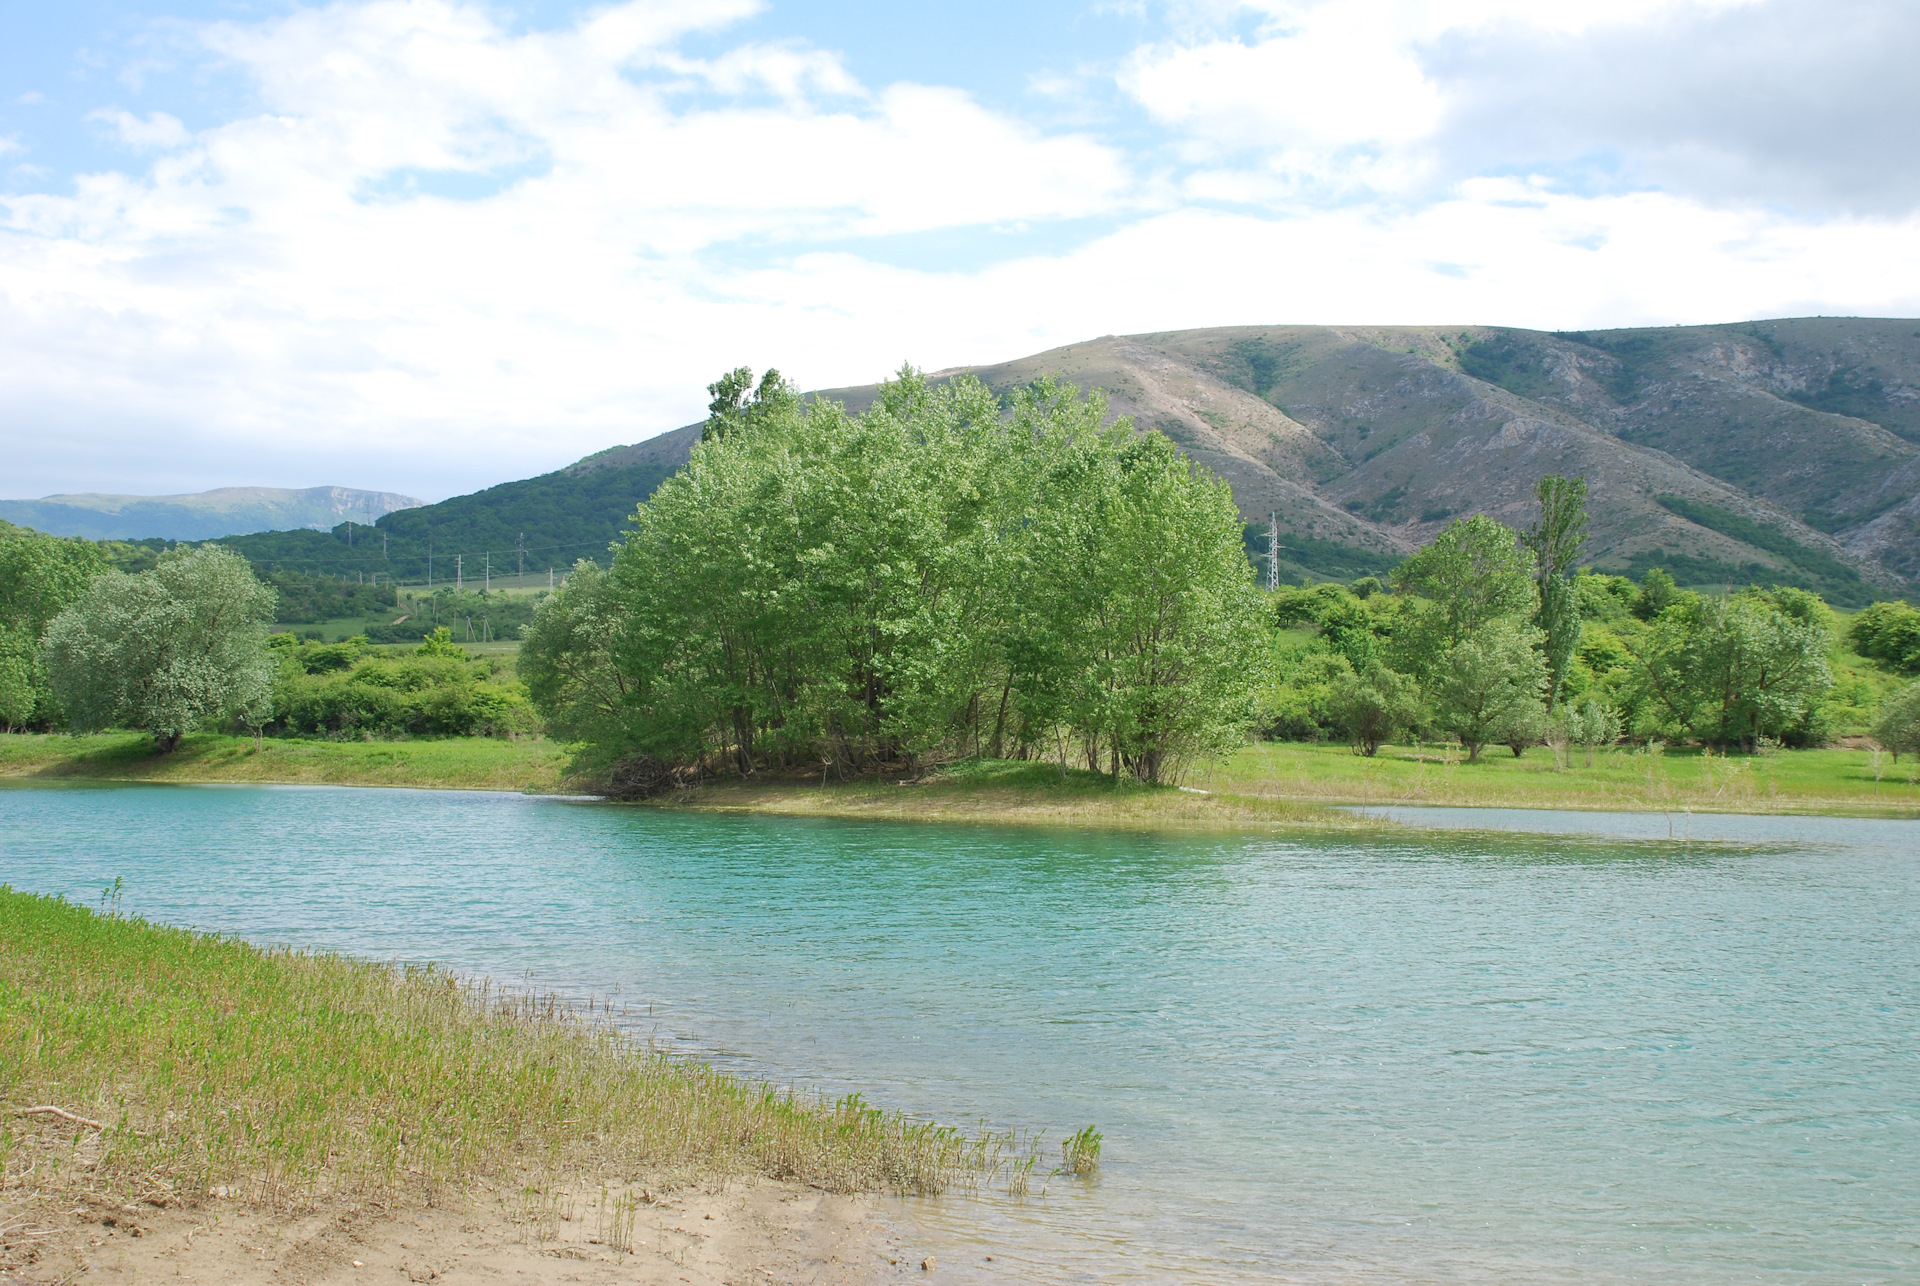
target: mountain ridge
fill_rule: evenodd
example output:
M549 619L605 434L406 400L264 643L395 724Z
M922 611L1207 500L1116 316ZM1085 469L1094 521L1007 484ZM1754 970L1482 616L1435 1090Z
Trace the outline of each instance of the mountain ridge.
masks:
M349 519L369 526L386 514L425 505L423 500L390 492L323 486L309 488L223 487L195 493L149 496L91 493L59 494L32 499L0 500L0 519L58 536L124 540L159 539L198 541L280 528L326 530Z
M1791 318L1704 326L1558 333L1485 326L1244 326L1099 337L1006 362L936 371L931 380L974 374L1003 396L1045 373L1105 394L1110 414L1168 434L1195 462L1228 480L1245 522L1280 527L1281 572L1348 579L1383 568L1432 539L1451 519L1478 511L1520 528L1533 521L1533 485L1546 472L1586 477L1591 485L1588 565L1633 575L1663 565L1689 585L1783 582L1819 590L1841 606L1920 592L1920 320ZM688 458L702 427L695 423L644 441L603 449L551 473L380 518L376 530L262 533L229 541L266 567L417 579L431 565L442 580L456 556L473 566L564 567L576 556L602 558L639 502ZM815 390L857 412L873 403L879 384Z

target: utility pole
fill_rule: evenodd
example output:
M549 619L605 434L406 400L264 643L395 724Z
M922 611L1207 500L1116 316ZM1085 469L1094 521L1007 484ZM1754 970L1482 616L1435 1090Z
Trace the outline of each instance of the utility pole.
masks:
M1278 585L1278 537L1277 514L1270 512L1269 535L1269 563L1267 579L1267 587L1270 592L1277 591Z
M484 555L485 562L484 579L483 585L484 591L490 593L490 551L487 551Z
M433 536L430 529L429 561L427 581L427 588L431 590L433 582L433 571L434 543Z
M456 591L463 589L463 555L457 553L456 558Z
M551 594L554 588L554 573L553 568L550 567L549 574L549 588Z
M520 532L517 537L516 545L518 557L518 588L524 589L524 533Z

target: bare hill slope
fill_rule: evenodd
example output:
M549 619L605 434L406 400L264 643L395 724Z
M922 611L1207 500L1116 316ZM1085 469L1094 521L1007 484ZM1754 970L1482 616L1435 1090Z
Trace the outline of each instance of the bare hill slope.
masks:
M1104 338L970 370L995 388L1012 388L1048 371L1108 393L1113 412L1169 434L1194 458L1226 477L1248 522L1276 515L1288 542L1324 541L1368 551L1411 551L1456 515L1481 511L1516 525L1529 521L1533 483L1545 472L1585 475L1592 486L1592 563L1625 572L1663 563L1691 582L1772 578L1811 584L1846 602L1913 587L1920 574L1920 322L1815 318L1714 326L1560 334L1482 327L1239 327ZM825 391L856 408L872 399L871 387Z
M1283 571L1349 578L1382 568L1431 539L1452 517L1480 511L1517 526L1531 522L1533 485L1543 473L1584 474L1592 486L1589 562L1631 574L1661 564L1689 585L1779 581L1814 587L1845 606L1892 594L1920 595L1920 321L1808 318L1727 325L1557 334L1487 327L1238 327L1101 338L969 371L1004 393L1048 372L1108 394L1111 412L1170 435L1193 459L1228 479L1247 522L1281 526ZM634 445L609 448L552 474L380 519L382 568L406 576L425 567L429 549L480 562L537 555L539 566L599 555L658 481L685 462L701 428L695 424ZM374 556L349 547L339 527L330 533L282 533L256 556L309 569ZM858 412L874 400L876 385L819 391Z

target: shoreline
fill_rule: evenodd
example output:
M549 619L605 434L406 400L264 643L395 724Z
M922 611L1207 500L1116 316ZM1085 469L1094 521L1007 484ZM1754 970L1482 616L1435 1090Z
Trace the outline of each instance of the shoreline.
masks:
M882 777L825 783L802 777L725 778L625 806L677 811L770 816L1150 830L1258 832L1279 829L1361 828L1386 824L1346 812L1350 808L1409 807L1532 809L1560 811L1920 818L1920 784L1912 761L1873 768L1867 751L1790 751L1741 759L1682 751L1650 756L1625 750L1603 754L1597 766L1555 765L1543 749L1520 761L1490 756L1475 764L1399 747L1367 760L1335 746L1259 742L1193 773L1186 788L1146 785L1035 762L987 761L949 766L905 783ZM78 737L50 734L0 734L0 782L123 782L361 786L565 795L582 793L566 778L571 748L543 739L456 738L410 741L328 741L194 734L169 756L157 755L141 733Z
M184 1283L224 1283L228 1286L363 1286L394 1281L474 1286L510 1277L522 1286L680 1286L724 1286L749 1280L866 1286L909 1256L876 1213L871 1195L834 1195L799 1182L753 1177L712 1177L692 1182L667 1176L609 1186L580 1175L572 1183L548 1188L534 1199L495 1183L421 1200L368 1199L320 1202L300 1209L270 1209L233 1197L125 1201L100 1193L65 1193L60 1200L0 1200L0 1210L29 1252L0 1258L0 1270L11 1283L133 1283L161 1277Z
M22 1054L0 1097L0 1283L149 1280L268 1283L482 1282L510 1272L533 1286L614 1282L872 1281L907 1257L873 1198L991 1184L1003 1165L1018 1168L1011 1136L965 1136L848 1099L833 1101L716 1072L709 1064L637 1047L565 1006L435 970L270 948L0 887L0 1034Z

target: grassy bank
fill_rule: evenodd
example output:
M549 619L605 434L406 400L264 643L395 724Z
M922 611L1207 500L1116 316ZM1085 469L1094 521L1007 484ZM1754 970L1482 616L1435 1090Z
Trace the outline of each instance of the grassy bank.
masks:
M1693 750L1598 752L1591 766L1577 749L1561 760L1542 747L1517 758L1498 746L1472 764L1451 748L1385 747L1371 760L1338 745L1258 743L1192 773L1187 783L1205 794L1146 785L1047 764L978 760L934 771L904 785L887 778L840 782L815 778L724 779L672 795L650 806L698 811L1128 828L1262 828L1279 825L1347 825L1352 819L1326 810L1334 804L1382 804L1879 815L1920 818L1920 762L1879 757L1866 750L1831 749L1726 757ZM150 738L130 733L85 737L0 735L0 778L358 785L555 792L569 789L567 749L549 741L476 738L382 742L303 741L195 734L170 755L155 755Z
M666 797L650 806L681 810L914 821L996 823L1127 829L1260 829L1284 825L1353 826L1356 819L1328 810L1320 802L1290 800L1248 793L1199 793L1123 780L1117 784L1104 775L1033 762L971 761L928 773L916 780L870 779L842 782L788 778L724 779Z
M1560 763L1547 748L1534 748L1518 759L1502 746L1489 749L1476 764L1448 748L1383 747L1375 758L1360 757L1344 746L1261 742L1197 773L1193 784L1240 796L1304 804L1413 804L1459 806L1862 815L1920 817L1920 763L1881 754L1878 764L1868 750L1822 749L1727 757L1694 750L1638 751L1621 748L1598 752L1589 767L1584 752L1575 749Z
M856 1099L825 1104L721 1075L701 1065L636 1051L555 1007L492 997L438 971L395 969L346 959L261 950L236 942L104 914L0 887L0 1169L12 1196L86 1194L165 1201L227 1192L284 1209L344 1195L422 1195L492 1178L523 1186L557 1174L627 1176L676 1167L796 1178L840 1192L876 1188L926 1192L981 1174L1000 1156L993 1145L868 1109Z
M354 742L267 738L263 741L206 733L190 735L172 754L156 755L152 739L134 732L80 737L53 735L0 735L0 778L79 779L167 782L204 782L366 785L549 792L560 790L567 757L566 748L541 739L448 738L431 740Z

